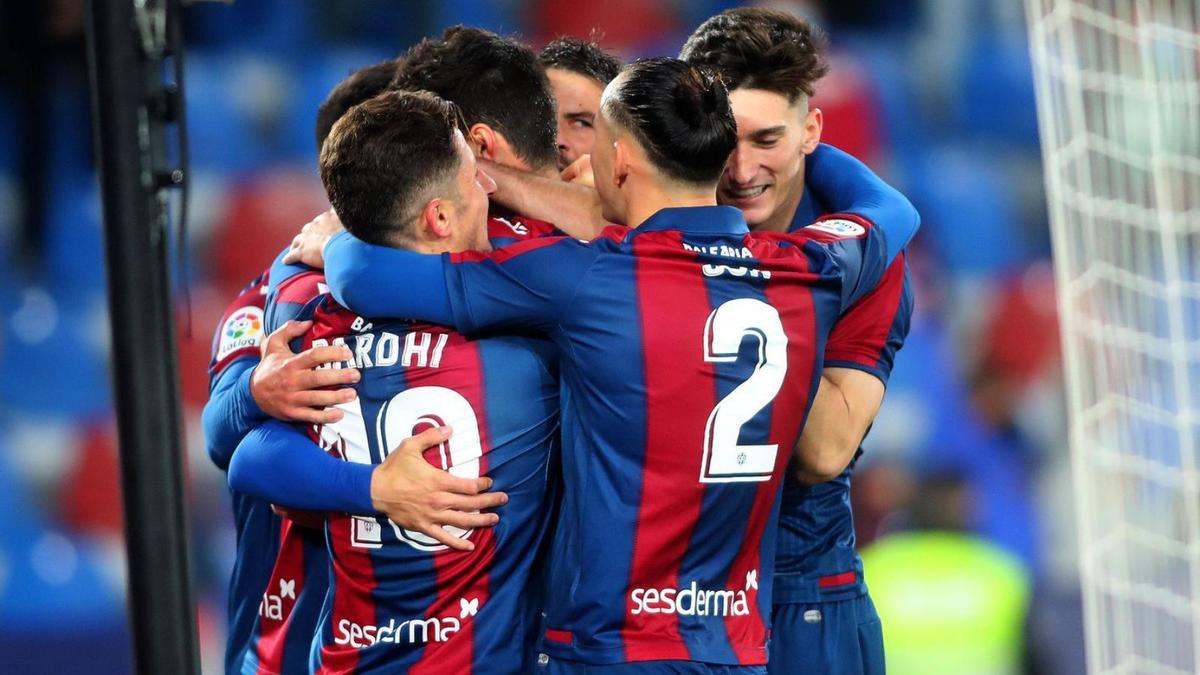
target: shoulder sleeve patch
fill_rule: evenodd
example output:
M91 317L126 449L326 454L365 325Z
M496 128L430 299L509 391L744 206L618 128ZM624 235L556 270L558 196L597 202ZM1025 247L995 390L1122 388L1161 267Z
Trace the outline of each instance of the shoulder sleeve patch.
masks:
M221 334L216 355L216 361L220 361L237 351L249 348L258 348L264 336L264 326L263 309L253 306L245 306L233 312L225 321L221 328Z
M866 233L866 229L860 224L851 220L838 218L832 218L830 219L820 220L802 229L807 230L815 230L833 235L840 238L853 238L862 236Z

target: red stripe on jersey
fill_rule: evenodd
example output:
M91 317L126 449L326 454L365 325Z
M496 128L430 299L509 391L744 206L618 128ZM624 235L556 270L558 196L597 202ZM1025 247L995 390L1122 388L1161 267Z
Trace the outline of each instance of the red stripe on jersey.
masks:
M640 504L636 523L632 562L625 600L626 617L622 632L627 661L690 658L675 614L634 612L633 589L680 588L679 570L701 510L705 487L699 480L699 461L704 443L703 424L678 425L680 411L710 411L716 405L714 386L696 386L715 381L715 368L704 359L702 338L711 307L703 276L693 261L678 256L683 247L681 232L665 232L660 235L635 237L633 246L643 347L646 408L646 434ZM679 335L694 336L694 349L687 353L678 353ZM668 248L666 257L653 249Z
M475 612L487 603L490 578L489 571L495 555L495 540L492 528L479 528L468 536L477 546L473 552L463 552L447 548L433 553L433 559L437 580L437 598L426 612L425 617L454 617L460 622L459 630L445 642L427 641L421 657L409 670L410 675L437 675L441 673L460 673L466 675L473 673ZM465 397L476 414L482 455L479 459L479 475L486 474L490 440L487 426L483 370L478 345L451 332L452 347L446 350L442 368L410 375L408 383L409 388L422 386L423 374L436 379L437 386L447 387ZM449 382L451 375L461 374L459 382ZM432 329L442 333L446 329ZM453 436L447 444L454 444Z
M623 242L633 229L623 225L608 225L597 235L596 239L604 238L619 243Z
M554 226L543 221L518 216L503 214L490 214L487 223L488 238L512 238L520 241L540 238L559 234Z
M872 368L877 366L895 320L904 286L904 257L902 253L891 264L875 289L856 302L840 317L830 333L825 352L825 360L849 362Z
M854 570L846 572L827 576L819 577L818 582L819 588L830 588L854 584L857 580L857 574Z
M478 262L484 260L490 260L498 263L502 263L518 255L550 245L561 241L565 237L542 237L542 238L519 241L510 245L494 251L468 251L454 252L449 254L451 262L457 263L462 262Z
M321 665L317 672L323 674L355 672L359 658L359 650L366 647L371 641L362 631L362 627L377 626L377 615L372 595L377 583L369 549L350 546L355 520L347 515L331 516L328 521L328 536L335 542L343 542L333 546L332 563L334 579L331 588L333 603L330 623L335 641L346 632L356 644L323 644L320 655Z
M752 610L747 617L728 616L725 620L727 637L742 664L760 664L765 662L765 645L768 635L763 616L758 610L757 584L759 572L762 568L761 549L765 529L793 448L801 430L801 416L809 404L814 363L816 355L816 326L811 288L799 288L795 283L782 283L782 276L766 282L764 290L768 303L778 311L784 332L788 338L788 364L786 378L772 403L772 416L769 439L778 443L778 452L771 480L758 484L744 540L731 566L727 588L746 588ZM807 271L806 257L798 256L792 270L802 273ZM746 245L757 253L755 244L748 241Z
M544 633L545 638L550 641L566 644L572 643L574 639L573 633L567 630L547 629Z
M321 288L325 283L325 277L322 271L305 271L289 277L279 284L275 292L274 302L279 303L286 303L305 304L321 293Z
M301 526L287 518L282 518L280 528L280 546L273 571L259 606L259 635L254 646L258 663L258 673L274 675L283 671L283 658L294 607L305 582L304 547L303 538L297 530Z

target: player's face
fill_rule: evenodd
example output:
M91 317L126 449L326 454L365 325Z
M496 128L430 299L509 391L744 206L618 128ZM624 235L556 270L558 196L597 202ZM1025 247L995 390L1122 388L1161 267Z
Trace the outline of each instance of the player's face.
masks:
M591 155L591 159L596 189L600 198L602 209L602 215L607 221L621 223L625 222L622 196L614 181L613 168L615 157L615 139L614 130L603 114L597 114L595 129L596 129L595 140Z
M603 86L593 78L560 68L550 68L546 71L557 105L558 169L562 170L580 156L591 152L595 137L595 127Z
M730 99L738 130L738 143L727 164L718 187L718 202L740 208L751 229L786 230L803 194L805 157L815 149L820 137L820 110L809 111L805 97L791 104L784 95L764 90L743 88L730 92Z
M451 245L454 251L473 250L490 250L487 233L488 195L495 191L496 186L493 180L477 166L475 155L461 135L456 133L455 143L460 157L460 164L455 179L455 185L458 195L456 202L456 213L458 217Z

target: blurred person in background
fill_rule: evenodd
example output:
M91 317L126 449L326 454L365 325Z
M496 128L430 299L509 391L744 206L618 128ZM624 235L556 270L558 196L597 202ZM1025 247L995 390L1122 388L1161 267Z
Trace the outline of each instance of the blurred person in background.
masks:
M539 60L544 66L554 94L557 112L558 169L562 171L582 157L590 154L595 135L594 125L599 111L601 94L609 82L620 72L622 64L618 58L603 50L595 40L587 41L573 37L561 37L546 45L539 54Z
M933 472L919 483L909 510L912 530L886 535L865 548L862 555L879 613L888 618L883 630L887 641L887 670L890 675L924 675L930 673L969 673L983 675L1017 675L1024 670L1023 636L1031 593L1031 581L1023 563L1002 549L970 531L977 500L963 476L953 471Z

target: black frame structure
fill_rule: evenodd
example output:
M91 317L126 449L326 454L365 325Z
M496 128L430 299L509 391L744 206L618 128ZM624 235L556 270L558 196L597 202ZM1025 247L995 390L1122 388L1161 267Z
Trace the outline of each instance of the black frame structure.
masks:
M177 122L183 106L177 84L166 81L168 65L174 61L178 75L182 49L178 0L88 0L86 29L95 149L101 182L114 359L113 364L129 572L130 612L136 666L139 673L183 675L199 673L195 609L187 553L187 527L182 476L183 449L180 438L180 411L168 251L167 189L182 183L186 167L169 165L166 136L168 126Z

